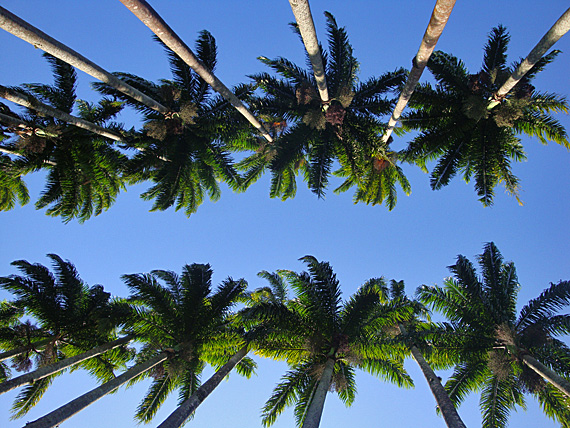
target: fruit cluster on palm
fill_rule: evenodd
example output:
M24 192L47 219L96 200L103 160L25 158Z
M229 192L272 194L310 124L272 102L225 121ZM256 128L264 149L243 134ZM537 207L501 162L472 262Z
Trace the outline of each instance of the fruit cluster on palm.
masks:
M487 206L493 204L494 188L502 182L508 192L518 195L519 181L511 169L511 160L520 161L526 159L523 147L517 135L524 134L537 138L544 144L551 140L570 148L565 129L551 114L569 111L566 98L551 93L539 92L531 83L534 77L559 55L559 51L553 51L541 58L507 95L494 107L491 103L494 95L519 65L508 66L506 57L509 35L504 27L498 26L492 30L485 48L482 68L478 73L470 74L462 61L452 55L437 51L431 57L427 66L437 83L435 87L428 83L419 85L416 89L409 105L415 110L404 115L402 124L406 130L419 130L419 134L400 155L402 159L416 163L425 168L428 161L437 160L431 172L431 189L439 189L447 185L457 173L461 173L466 181L474 180L475 188L481 202Z

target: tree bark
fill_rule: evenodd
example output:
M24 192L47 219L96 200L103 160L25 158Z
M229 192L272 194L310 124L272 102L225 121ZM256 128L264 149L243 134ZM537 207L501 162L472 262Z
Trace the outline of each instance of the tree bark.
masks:
M157 36L207 83L217 92L221 95L237 109L269 142L273 141L271 137L262 125L236 96L208 69L201 63L191 50L146 1L142 0L120 0L123 4Z
M318 41L314 24L308 0L288 0L293 12L301 34L302 39L310 59L322 103L327 105L329 98L324 67L322 60L322 55Z
M552 370L530 355L524 354L522 358L524 363L538 374L545 379L568 397L570 398L570 382L561 376L554 372Z
M52 364L45 366L33 371L9 380L0 384L0 394L2 394L18 387L26 385L56 373L74 365L131 341L133 337L129 335L111 342L95 347L88 351L75 356L64 359Z
M419 366L424 376L440 410L447 426L450 428L466 428L466 427L444 388L439 378L424 358L419 349L415 345L409 346L412 356ZM400 324L398 326L402 335L406 335L407 334L404 326Z
M413 92L422 74L453 9L456 0L437 0L427 28L422 40L420 47L413 61L413 66L390 119L385 133L382 138L383 143L387 142Z
M4 98L10 101L31 109L35 110L44 115L56 118L65 122L94 133L113 140L116 141L123 141L122 137L118 134L95 124L74 116L40 102L35 99L11 89L0 85L0 97Z
M167 108L121 80L89 60L80 54L59 42L0 6L0 27L19 38L63 61L122 92L152 109L164 114L170 112Z
M515 71L499 89L494 95L492 100L488 106L488 111L499 104L506 95L524 76L544 55L560 38L570 30L570 7L556 22L542 38L529 54L523 61Z
M198 389L195 393L186 400L157 427L159 428L177 428L182 426L186 421L195 411L198 407L210 394L219 384L248 353L248 346L246 345L230 358L230 360L215 373L203 384Z
M8 359L15 357L28 351L36 347L42 347L49 343L52 339L48 337L47 339L43 339L33 343L27 346L18 347L11 350L0 353L0 363Z
M26 424L25 428L49 428L57 426L72 416L132 379L164 361L169 357L165 351L156 356L144 362L133 367L114 379L102 385L75 399L37 420Z
M302 428L318 428L319 426L324 406L325 399L331 383L335 361L333 358L329 357L325 363L325 367L320 379L314 395L310 403L303 423Z

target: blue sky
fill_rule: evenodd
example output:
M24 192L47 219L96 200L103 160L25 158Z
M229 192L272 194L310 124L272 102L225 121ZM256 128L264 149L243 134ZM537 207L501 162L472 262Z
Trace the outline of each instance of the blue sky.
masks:
M570 225L570 152L552 142L548 147L526 137L521 139L529 160L512 166L515 174L521 178L523 206L498 187L494 207L484 208L477 200L473 187L457 178L448 187L436 192L429 190L429 176L410 166L403 166L413 188L409 198L401 193L393 212L382 206L353 205L351 192L333 195L334 180L325 200L318 200L299 180L297 198L285 202L269 199L269 177L262 178L244 194L234 194L226 188L217 203L205 202L191 218L173 210L149 213L151 204L138 198L145 185L128 188L108 211L80 225L76 221L65 224L34 209L33 203L0 214L0 276L15 273L9 263L19 259L47 264L46 253L54 253L72 261L87 284L103 284L113 295L126 296L128 292L120 279L121 274L163 269L178 271L187 263L210 263L215 271L214 284L228 277L247 279L252 289L265 284L255 276L261 270L292 269L300 272L305 266L297 260L308 253L332 264L346 298L370 277L404 280L410 295L420 284L440 284L459 253L474 259L486 242L495 241L506 260L515 261L521 286L519 302L527 302L551 283L570 278ZM267 70L255 57L285 57L301 65L305 62L303 47L287 25L295 19L286 0L234 2L223 0L172 1L152 1L152 5L178 34L191 46L202 28L211 32L218 42L218 77L229 86L248 81L247 75ZM2 6L79 52L109 71L127 71L154 81L171 76L163 49L151 39L151 32L117 0L75 1L3 0ZM311 5L319 39L326 47L324 11L330 11L347 31L360 65L361 79L411 65L433 8L434 1L312 1ZM471 73L480 70L482 49L491 28L502 23L510 32L509 62L525 56L568 6L566 1L484 0L476 2L458 1L437 48L463 59ZM358 397L348 410L333 394L328 395L321 426L370 425L413 427L443 427L443 420L434 414L435 402L411 360L406 365L416 384L415 390L401 390L363 373L358 376ZM286 367L278 363L258 359L258 375L247 381L234 374L199 408L191 427L251 427L260 426L259 411ZM52 83L49 66L37 49L1 30L0 35L0 84ZM63 425L72 427L135 426L132 416L148 384L141 384L105 398ZM59 406L95 385L84 373L76 372L57 378L41 403L22 420L8 421L8 411L17 391L0 396L0 426L17 428ZM535 79L538 90L569 94L570 38L568 34L554 46L564 52ZM511 427L557 426L541 414L532 397L528 397L528 410L512 414ZM472 396L459 410L468 427L481 425L476 396ZM79 71L78 95L85 99L96 99L88 84L94 79ZM175 393L150 425L156 425L176 407ZM42 176L28 179L32 198L42 190ZM293 426L291 408L279 418L274 427ZM135 115L129 112L123 116L129 126L138 124ZM395 139L394 147L402 147L410 139L406 136ZM557 118L569 129L570 121L566 114Z

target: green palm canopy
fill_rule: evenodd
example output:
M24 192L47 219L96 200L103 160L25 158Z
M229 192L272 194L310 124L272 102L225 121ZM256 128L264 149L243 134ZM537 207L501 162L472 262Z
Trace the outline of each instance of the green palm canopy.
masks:
M525 407L524 393L531 394L538 400L545 414L558 421L566 427L570 418L570 348L557 337L570 334L570 315L559 312L570 305L570 282L564 281L551 285L536 298L531 300L517 313L517 296L519 289L515 267L512 262L504 262L501 254L493 243L488 243L478 258L482 276L478 276L475 267L466 257L459 255L456 264L449 266L453 276L445 280L443 287L423 287L418 291L421 301L442 313L464 337L462 362L456 366L452 375L445 385L452 400L458 405L471 392L481 392L480 404L483 420L483 427L503 427L507 425L509 413L517 406Z
M413 311L408 305L381 305L385 286L383 279L370 279L346 302L342 302L339 282L328 263L319 261L310 255L301 259L308 265L308 272L279 271L275 274L262 273L264 277L270 280L273 292L267 297L259 299L256 305L244 313L244 319L270 321L275 328L253 344L256 353L265 357L286 361L290 367L263 408L262 419L265 426L270 426L287 406L295 404L295 415L298 426L315 427L319 424L326 394L330 390L336 391L343 402L349 405L354 401L356 393L355 369L358 368L400 386L410 387L413 383L403 367L403 361L399 352L391 352L391 348L378 338L378 330L409 318ZM291 287L295 292L293 299L282 299L284 287Z
M131 140L130 146L139 150L127 165L127 178L130 183L150 181L154 184L141 195L143 199L155 201L151 210L165 210L173 206L177 209L183 209L188 216L196 211L207 194L211 200L218 200L221 194L220 181L235 189L240 187L241 180L233 165L233 161L228 151L228 145L240 145L240 139L248 139L250 131L248 123L233 108L230 103L220 96L214 96L208 84L170 49L164 46L173 76L172 80L162 79L157 84L128 73L115 73L122 80L169 108L172 113L163 115L143 105L111 87L101 83L93 83L94 87L101 92L121 99L144 114L144 129ZM217 61L217 46L214 38L208 31L202 31L196 42L197 57L209 69L214 71ZM243 96L249 92L249 87L241 86L235 89L236 95Z
M284 58L271 59L260 57L261 61L275 71L280 77L275 77L267 73L260 73L251 76L264 93L263 97L251 100L251 107L266 123L276 138L273 143L258 142L250 148L257 151L240 164L247 170L245 181L246 185L258 178L268 166L272 174L270 196L285 199L293 197L296 191L296 174L301 173L312 191L319 197L324 197L335 162L339 168L333 174L346 179L334 192L342 192L356 186L355 201L377 204L385 201L390 210L396 203L396 183L400 184L407 195L410 190L409 184L400 168L395 164L393 154L387 145L381 142L381 135L385 128L381 118L392 111L393 102L384 95L399 87L405 81L405 73L402 68L359 83L357 77L359 65L355 57L344 28L338 26L334 17L326 12L329 47L328 51L321 50L330 100L323 104L320 99L317 84L311 69L304 69ZM298 33L297 25L292 24L294 31Z
M491 30L484 52L482 68L478 73L470 74L462 61L452 55L437 51L431 57L427 66L436 81L436 86L426 83L418 86L409 104L415 111L405 114L402 120L405 130L416 130L420 132L401 154L402 159L416 163L425 169L428 161L436 161L431 173L431 189L439 189L448 184L457 173L461 173L467 182L473 179L478 198L486 206L493 204L494 189L499 183L503 184L508 192L518 196L519 180L511 171L511 161L525 160L525 154L518 135L523 134L537 138L544 144L551 140L570 148L565 128L550 114L569 111L566 98L555 94L538 91L531 83L538 73L544 69L560 52L555 50L543 56L498 105L490 109L490 102L494 94L519 65L507 66L507 50L509 35L504 27L499 26Z

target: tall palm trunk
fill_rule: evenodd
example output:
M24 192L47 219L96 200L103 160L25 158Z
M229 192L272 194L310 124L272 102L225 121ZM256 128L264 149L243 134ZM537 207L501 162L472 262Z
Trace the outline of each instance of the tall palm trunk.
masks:
M71 115L62 111L40 102L34 98L28 96L9 88L0 85L0 97L4 98L10 101L37 111L47 116L53 117L78 127L110 139L117 141L123 141L122 137L118 134L109 130L80 118Z
M185 422L195 411L198 407L210 394L219 384L248 353L248 346L246 345L230 358L228 362L212 375L205 383L200 386L196 392L186 400L157 427L159 428L177 428L182 426Z
M570 382L559 375L540 362L530 355L524 354L522 358L524 363L530 368L570 398Z
M441 412L446 424L450 428L466 428L455 407L451 401L439 378L424 358L420 351L414 344L409 347L412 356L419 366L427 382ZM401 323L398 326L402 335L406 335L407 333L405 328Z
M152 31L167 46L174 52L206 82L236 108L269 142L273 141L271 137L262 125L236 96L208 69L201 63L191 50L146 1L142 0L119 0Z
M33 371L9 380L0 384L0 394L7 392L21 386L27 385L51 375L59 372L65 369L88 359L101 354L109 350L111 350L131 341L134 337L128 334L127 336L105 344L95 347L88 351L72 357L61 360L56 363L45 366Z
M289 2L297 22L302 39L310 59L322 103L327 105L329 98L324 67L322 60L322 56L316 33L314 24L308 0L289 0Z
M49 428L57 426L72 416L119 387L155 366L168 358L168 352L163 352L144 362L133 367L114 379L102 385L75 399L35 421L26 424L25 428Z
M35 348L40 348L44 346L49 343L52 339L48 337L47 339L43 339L26 346L23 346L16 348L0 353L0 363L8 359L15 357L31 350Z
M63 61L122 92L152 109L164 114L170 112L167 108L121 80L73 50L59 42L0 6L0 27L19 38Z
M335 360L330 356L325 363L325 367L322 374L314 394L312 398L303 423L302 428L318 428L321 418L327 393L331 384Z
M506 95L524 76L544 55L560 38L570 30L570 7L556 22L542 38L511 76L507 80L494 95L492 100L489 104L488 109L491 109L501 102Z
M387 129L382 138L383 143L387 142L414 90L424 70L442 32L447 22L455 4L456 0L437 0L427 28L422 40L420 47L413 61L413 66L389 121Z

